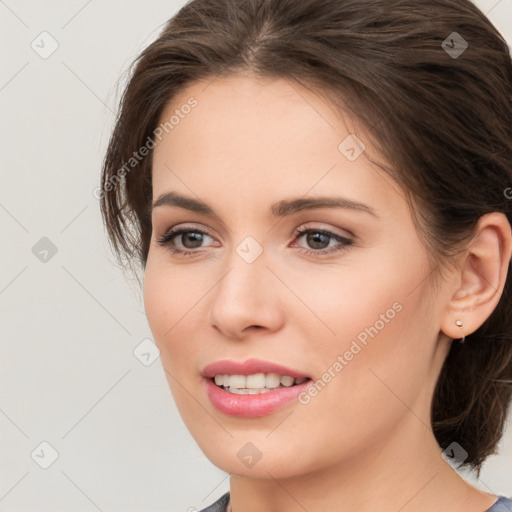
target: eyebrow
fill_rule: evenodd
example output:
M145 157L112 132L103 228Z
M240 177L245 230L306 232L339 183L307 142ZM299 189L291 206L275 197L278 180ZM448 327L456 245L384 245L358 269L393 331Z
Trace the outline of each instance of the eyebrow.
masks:
M272 205L271 210L273 216L282 217L304 210L319 208L337 208L350 209L365 212L377 217L378 217L374 210L365 204L343 197L324 197L308 198L300 198L289 200L284 200Z
M328 197L322 196L323 197L299 198L279 201L271 206L271 214L275 217L284 217L305 210L321 208L340 208L365 212L375 217L379 217L373 209L367 205L350 199L339 196ZM189 197L183 196L175 192L169 192L159 196L151 206L151 211L160 206L175 206L206 215L221 221L219 217L210 206L200 200Z

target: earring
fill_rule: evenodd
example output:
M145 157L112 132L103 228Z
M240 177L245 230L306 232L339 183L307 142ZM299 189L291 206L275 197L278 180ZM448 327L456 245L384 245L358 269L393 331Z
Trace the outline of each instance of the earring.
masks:
M455 322L458 327L463 327L463 322L459 319ZM465 335L463 335L461 339L460 337L460 343L464 343L465 339Z

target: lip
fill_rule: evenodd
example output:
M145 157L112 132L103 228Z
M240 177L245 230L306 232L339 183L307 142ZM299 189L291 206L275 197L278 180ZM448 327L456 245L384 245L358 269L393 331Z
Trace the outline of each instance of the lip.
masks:
M282 376L290 376L296 378L306 377L311 378L310 376L299 371L282 365L263 360L253 358L243 362L239 362L231 360L220 360L206 366L201 373L204 378L211 378L218 374L241 375L249 375L257 373L277 373Z
M273 362L257 359L249 359L243 362L239 362L231 360L220 360L206 366L201 373L204 378L207 395L214 406L221 412L232 416L249 417L258 417L267 415L283 407L298 397L312 381L310 376L300 371ZM304 377L310 379L302 383L287 387L277 388L261 394L237 394L228 392L215 384L213 377L220 374L239 375L250 375L256 373L277 373L282 376L290 376L296 378Z
M217 386L213 380L209 378L205 378L206 393L214 406L221 412L228 415L251 418L254 417L266 416L283 407L296 398L314 381L308 380L300 384L288 387L278 388L262 394L237 394L231 393Z

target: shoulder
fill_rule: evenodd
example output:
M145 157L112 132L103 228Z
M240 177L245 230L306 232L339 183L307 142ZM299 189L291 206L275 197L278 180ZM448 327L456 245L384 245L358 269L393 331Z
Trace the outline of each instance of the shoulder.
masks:
M225 512L227 505L229 501L230 494L228 491L217 500L217 501L205 508L198 512ZM495 502L493 506L484 512L512 512L512 500L509 498L503 496L499 496L497 501Z
M511 498L508 498L503 496L499 496L498 499L491 508L490 508L485 512L512 512L512 502Z
M209 506L199 511L200 512L225 512L229 499L230 495L229 491L223 495L215 502ZM501 510L496 511L493 509L488 512L501 512ZM508 511L508 509L504 509L504 511Z

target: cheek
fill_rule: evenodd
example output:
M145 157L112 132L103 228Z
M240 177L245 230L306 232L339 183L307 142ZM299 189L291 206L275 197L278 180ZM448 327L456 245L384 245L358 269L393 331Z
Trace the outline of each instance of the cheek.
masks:
M186 284L186 278L178 267L171 268L158 258L149 256L144 277L144 303L147 319L156 343L160 350L164 360L172 340L188 318L187 311L191 312L191 305L195 303L194 298L194 287Z
M172 396L181 416L189 421L201 422L200 411L196 410L195 403L183 389L192 389L191 385L197 378L194 371L195 356L197 349L186 330L191 322L200 322L197 306L193 307L198 301L194 288L179 269L175 267L171 269L164 263L159 263L148 257L144 278L144 303L146 315L155 343L160 351L160 359Z
M207 336L199 334L206 328L206 316L207 294L218 278L206 269L194 269L190 266L182 266L169 263L165 256L160 254L149 255L144 276L144 305L147 319L155 342L160 351L160 355L163 367L168 372L167 376L173 394L180 391L179 385L170 377L169 372L181 383L196 384L200 370L197 359L198 351Z
M172 290L165 279L163 279L161 274L157 267L152 261L151 257L149 257L146 267L144 279L144 304L146 315L157 345L161 344L165 330L169 328L169 323L173 314L175 303L173 299L173 294L168 292Z
M333 279L333 273L315 276L301 282L294 291L301 297L309 297L308 306L315 315L309 323L308 341L316 340L310 359L317 370L317 395L304 398L313 417L321 417L326 402L351 432L350 422L359 421L359 427L373 429L372 425L364 420L372 417L389 418L405 412L405 404L413 404L429 385L436 332L430 291L426 283L418 284L427 271L420 263L408 269L398 258L395 264L385 265L386 273L381 272L382 262L361 265L359 272L354 265L349 273L342 270ZM419 254L414 261L422 262ZM309 293L314 287L317 293Z

